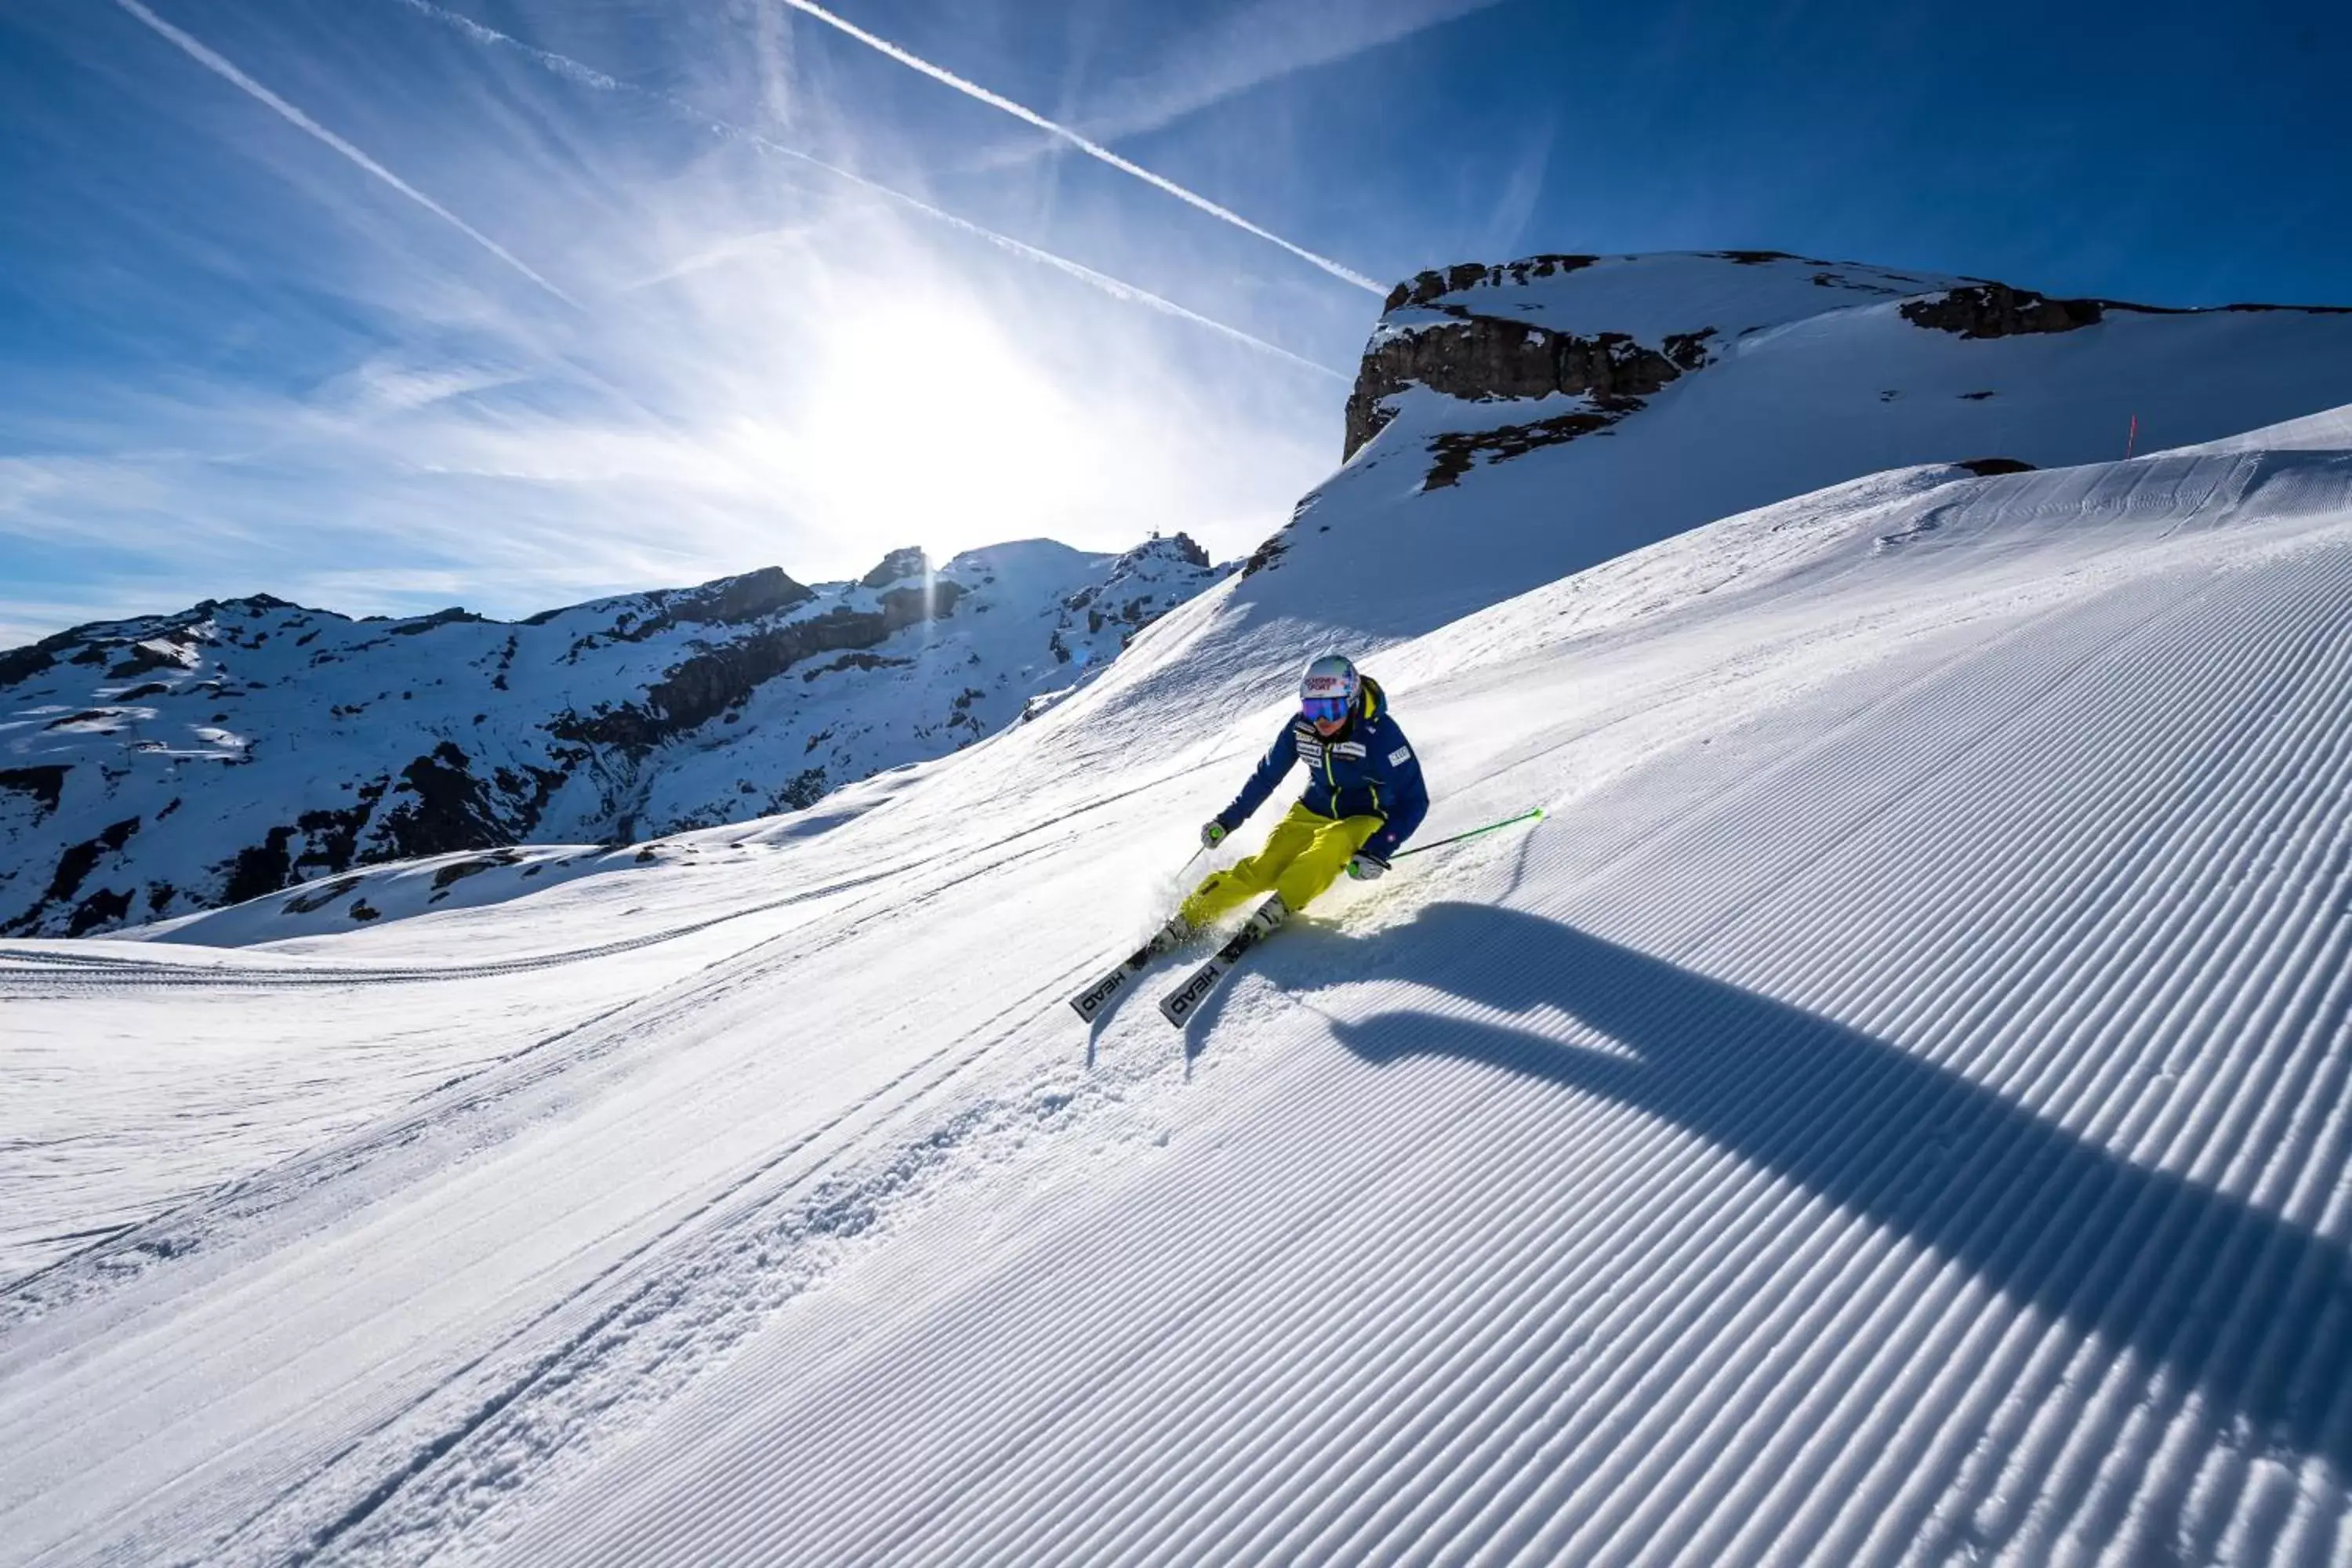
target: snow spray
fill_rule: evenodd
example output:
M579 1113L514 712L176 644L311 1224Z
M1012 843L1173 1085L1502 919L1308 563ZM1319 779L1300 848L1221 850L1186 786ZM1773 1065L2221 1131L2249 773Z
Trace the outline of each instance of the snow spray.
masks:
M1136 942L1140 942L1155 930L1195 888L1195 868L1210 851L1207 846L1201 846L1179 867L1139 881L1136 890L1138 901L1128 922L1132 927Z

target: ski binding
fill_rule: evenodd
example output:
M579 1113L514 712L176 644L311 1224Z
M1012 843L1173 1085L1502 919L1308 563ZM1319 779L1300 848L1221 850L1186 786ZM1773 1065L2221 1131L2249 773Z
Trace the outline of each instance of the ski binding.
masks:
M1267 938L1286 921L1289 911L1278 895L1268 898L1216 954L1195 969L1181 984L1161 1000L1159 1008L1171 1025L1181 1028L1250 948Z

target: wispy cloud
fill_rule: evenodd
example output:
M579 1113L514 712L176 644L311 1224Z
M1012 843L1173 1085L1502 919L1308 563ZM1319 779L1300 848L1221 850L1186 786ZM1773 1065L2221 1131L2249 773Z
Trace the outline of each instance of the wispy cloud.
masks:
M1255 0L1207 26L1149 74L1121 79L1108 90L1087 95L1107 106L1086 116L1081 127L1087 136L1104 142L1152 132L1238 95L1300 72L1335 64L1496 5L1504 0Z
M1114 298L1198 326L1242 345L1334 379L1348 380L1348 374L1192 310L1160 295L947 211L909 194L714 115L694 104L669 94L627 83L573 58L530 44L427 0L400 0L411 9L447 25L478 44L516 50L563 79L598 91L625 94L656 102L730 139L799 162L1015 256L1052 268ZM737 258L759 237L750 236L693 258L652 282Z
M161 17L139 0L115 0L122 9L209 70L240 89L292 124L415 203L444 220L510 268L550 294L568 304L577 304L569 295L493 239L382 164L244 72L238 67L189 34Z
M809 16L904 65L1054 136L1094 158L1234 226L1274 245L1339 279L1378 296L1388 290L1364 275L1256 225L1228 208L1120 155L1086 135L908 51L858 26L808 0L780 0L781 4Z
M1360 331L1361 297L1302 271L1269 300L1246 266L1257 246L1224 226L1167 221L1177 211L1131 179L1096 184L1100 205L1056 216L1054 243L1097 268L940 208L914 171L949 163L961 143L927 119L874 123L809 55L824 32L769 0L669 9L656 26L542 1L558 56L437 6L271 7L206 40L282 94L333 110L336 129L457 212L485 216L520 256L563 258L562 285L593 310L543 309L467 247L414 246L414 206L263 115L203 72L156 71L159 57L68 8L49 26L78 96L0 116L76 153L39 172L45 210L63 215L44 284L87 325L87 347L54 364L0 363L0 617L18 641L65 623L262 590L355 614L467 606L499 616L777 563L804 580L858 574L891 546L920 542L935 554L1041 535L1095 551L1181 528L1223 556L1262 540L1332 462L1339 422L1330 375ZM1035 210L1036 180L969 184L973 216ZM759 15L798 35L798 60L753 28ZM103 255L111 265L74 273L65 258ZM175 0L132 1L176 20Z
M1507 177L1480 231L1476 254L1517 254L1522 247L1522 238L1541 201L1555 138L1555 127L1549 121L1538 129L1531 126L1512 160ZM1491 162L1465 172L1465 189L1475 189L1493 177Z
M514 385L527 379L521 373L506 368L458 363L413 363L389 354L373 357L323 385L312 398L313 405L328 415L358 423L400 417L449 400Z

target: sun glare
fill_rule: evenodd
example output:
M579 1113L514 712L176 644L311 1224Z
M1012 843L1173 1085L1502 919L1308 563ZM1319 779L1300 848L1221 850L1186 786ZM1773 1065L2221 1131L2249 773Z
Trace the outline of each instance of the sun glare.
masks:
M1017 342L977 306L936 299L887 299L835 318L819 349L784 442L804 517L871 543L927 542L936 549L1040 534L1084 532L1087 512L1104 508L1103 488L1118 483L1105 427L1129 422L1120 411L1086 404L1055 379L1041 353Z

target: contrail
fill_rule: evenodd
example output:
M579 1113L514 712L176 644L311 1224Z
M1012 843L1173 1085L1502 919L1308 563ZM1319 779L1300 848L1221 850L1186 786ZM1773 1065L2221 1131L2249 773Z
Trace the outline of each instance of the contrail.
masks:
M1139 76L1126 78L1102 100L1102 111L1079 122L1084 133L1106 142L1156 130L1263 84L1328 66L1493 7L1504 0L1249 0L1196 28Z
M1383 286L1334 260L1307 249L1253 223L1235 213L1119 155L1076 132L919 57L846 21L809 0L781 0L782 4L817 19L909 68L1058 138L1095 158L1240 229L1274 244L1329 274L1378 296L1389 292Z
M245 91L297 127L453 226L553 297L578 309L578 302L494 240L422 192L414 187L359 149L257 81L222 56L181 29L161 18L139 0L115 0L119 6L208 69Z
M598 90L623 93L657 102L729 139L804 163L1019 257L1040 263L1116 298L1196 325L1242 345L1342 382L1351 379L1344 373L1205 316L1155 293L950 213L908 194L712 115L682 99L621 80L568 57L535 47L426 0L400 0L408 7L460 31L477 43L514 49L566 80Z

